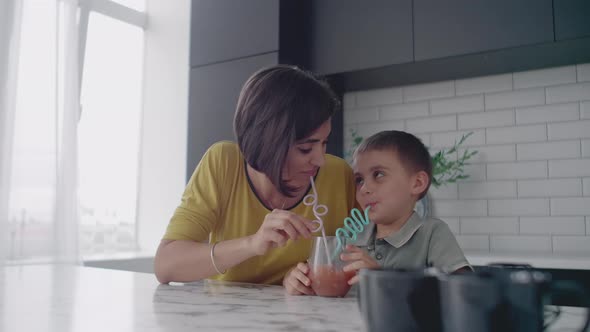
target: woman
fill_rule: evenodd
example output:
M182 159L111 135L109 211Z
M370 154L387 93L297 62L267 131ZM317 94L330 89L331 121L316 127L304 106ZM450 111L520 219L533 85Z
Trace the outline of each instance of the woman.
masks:
M298 269L292 268L309 257L311 232L318 226L310 221L314 219L312 208L303 203L304 196L310 192L310 177L314 177L320 203L329 207L329 213L323 217L326 233L332 236L355 203L355 189L351 169L342 159L326 154L327 139L331 129L331 118L338 106L338 102L328 85L311 74L294 67L280 65L261 70L253 75L243 86L238 102L234 122L237 144L225 141L214 144L205 154L193 174L158 249L155 260L155 272L159 282L166 283L173 281L186 282L211 277L222 280L272 284L280 284L287 272L291 278L285 286L290 294L308 294L312 292L305 284L306 265L300 264Z

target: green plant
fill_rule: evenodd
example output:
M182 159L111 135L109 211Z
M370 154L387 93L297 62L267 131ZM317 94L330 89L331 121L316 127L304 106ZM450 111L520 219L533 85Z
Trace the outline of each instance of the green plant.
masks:
M433 166L432 185L437 188L448 183L454 183L459 180L468 178L470 176L464 172L464 167L472 157L478 153L478 151L465 149L459 158L457 154L460 147L473 132L469 132L469 133L462 135L461 139L448 149L443 149L431 156ZM344 154L345 159L350 163L355 149L359 146L363 139L353 128L349 130L352 139L349 148Z
M351 128L349 130L352 140L350 145L347 151L344 152L344 159L348 161L350 164L352 161L352 156L355 150L360 144L363 140L363 137L358 135L358 134L355 130Z
M464 166L468 164L468 160L479 152L466 149L458 157L456 154L460 146L464 143L467 138L473 134L473 132L469 132L468 134L462 135L461 139L457 142L449 149L443 149L439 151L432 156L433 172L432 181L432 185L437 188L448 183L454 183L458 180L469 178L469 175L464 173Z

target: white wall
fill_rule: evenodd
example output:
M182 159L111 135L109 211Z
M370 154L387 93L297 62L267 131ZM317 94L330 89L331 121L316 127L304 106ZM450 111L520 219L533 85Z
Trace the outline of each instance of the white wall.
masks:
M154 253L175 208L178 204L185 186L187 133L189 58L190 0L163 1L159 0L146 0L146 10L148 17L148 27L145 33L145 47L143 112L142 129L142 144L140 160L140 179L138 205L138 235L140 250L147 253Z
M448 222L465 252L519 253L538 254L552 253L569 256L590 254L590 63L570 66L484 77L349 93L344 96L344 119L345 147L351 146L349 129L356 129L361 136L366 137L378 131L392 129L403 130L416 134L433 152L443 147L448 147L464 133L475 132L464 145L480 152L467 170L471 178L458 184L432 190L434 215Z

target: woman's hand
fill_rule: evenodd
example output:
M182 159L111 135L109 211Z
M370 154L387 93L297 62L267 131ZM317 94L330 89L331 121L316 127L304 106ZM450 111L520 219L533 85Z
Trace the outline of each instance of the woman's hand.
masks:
M255 255L263 255L271 248L284 246L289 239L296 240L300 237L307 238L311 238L311 231L314 227L311 221L290 211L275 209L271 213L267 214L262 224L256 233L250 237L250 245Z
M373 258L369 256L367 252L355 246L347 245L345 253L341 254L341 259L346 262L351 262L343 267L343 271L358 271L363 268L372 269L376 269L381 267ZM359 278L358 274L352 278L347 282L351 285L359 282Z
M311 281L308 276L310 269L307 263L298 263L298 265L291 269L283 279L283 285L286 289L287 293L291 295L315 295L315 293L311 287Z

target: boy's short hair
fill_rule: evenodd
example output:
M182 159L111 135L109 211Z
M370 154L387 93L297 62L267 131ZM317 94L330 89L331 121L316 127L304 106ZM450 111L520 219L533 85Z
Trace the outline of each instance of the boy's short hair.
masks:
M389 131L382 131L371 136L364 140L357 148L354 153L353 158L356 161L358 154L365 152L379 150L377 151L389 150L397 152L398 157L403 167L409 172L416 173L423 170L428 176L428 184L425 190L420 194L418 199L423 198L427 193L432 181L432 160L427 148L420 139L413 135L403 131L391 130Z

